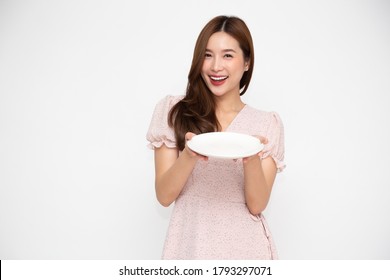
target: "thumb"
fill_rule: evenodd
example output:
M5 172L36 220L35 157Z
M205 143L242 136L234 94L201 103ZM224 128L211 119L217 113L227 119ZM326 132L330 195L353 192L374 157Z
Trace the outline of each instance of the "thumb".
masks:
M187 132L185 135L185 141L188 141L192 139L196 134L195 134L191 132Z

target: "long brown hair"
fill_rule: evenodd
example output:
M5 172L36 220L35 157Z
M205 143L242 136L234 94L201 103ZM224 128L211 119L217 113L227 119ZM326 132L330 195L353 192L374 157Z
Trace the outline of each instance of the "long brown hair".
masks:
M237 17L217 16L207 23L200 33L196 42L193 55L192 64L188 76L188 80L186 94L184 98L172 107L168 117L168 124L174 129L177 146L179 150L183 150L185 146L185 133L190 132L197 134L216 131L220 130L220 126L215 113L215 103L213 95L202 78L201 73L207 45L208 41L212 34L222 31L225 32L237 40L243 52L245 60L249 62L249 69L243 75L240 81L240 95L243 95L246 91L250 82L254 65L254 50L252 38L249 30L244 21Z

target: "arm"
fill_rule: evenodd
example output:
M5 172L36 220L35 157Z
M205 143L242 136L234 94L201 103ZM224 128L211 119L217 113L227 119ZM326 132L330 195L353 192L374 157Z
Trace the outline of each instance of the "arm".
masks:
M245 198L247 206L252 215L256 215L261 213L266 207L268 203L271 194L272 188L276 175L277 170L276 165L274 161L270 156L262 160L257 155L243 160L244 170Z
M261 136L257 136L261 142L265 144L269 144L269 150L260 152L258 155L243 159L244 169L245 197L247 206L250 212L255 215L260 214L267 206L271 193L277 171L284 169L284 137L283 124L278 114L274 112L268 115L271 118L267 132L267 138Z
M163 145L159 148L155 149L155 186L157 198L161 205L168 207L179 195L186 183L198 159L207 159L202 157L193 152L186 146L180 155L177 149L169 148ZM193 133L187 133L186 138L187 140L191 139L194 135Z

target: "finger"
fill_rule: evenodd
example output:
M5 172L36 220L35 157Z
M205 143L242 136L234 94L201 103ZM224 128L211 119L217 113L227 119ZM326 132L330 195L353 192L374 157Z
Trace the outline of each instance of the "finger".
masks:
M264 152L265 151L261 151L256 155L259 156L261 158L263 156Z
M245 163L249 162L251 157L246 157L242 159L242 161L245 165Z
M268 139L266 137L259 135L252 135L257 138L258 138L261 143L263 144L267 144L268 143Z
M268 139L266 137L260 136L259 135L260 142L263 144L267 144L268 143Z
M195 134L191 132L187 132L185 135L185 140L188 141L192 139L196 134Z
M193 152L193 156L195 156L199 159L203 161L208 161L208 156L202 155L195 152Z
M208 161L208 157L206 156L200 156L203 161Z

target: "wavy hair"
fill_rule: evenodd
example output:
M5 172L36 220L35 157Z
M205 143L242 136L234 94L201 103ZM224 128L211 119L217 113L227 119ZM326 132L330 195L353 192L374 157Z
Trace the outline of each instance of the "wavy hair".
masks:
M254 52L253 41L249 30L244 21L237 17L231 16L217 16L208 22L201 31L198 37L195 45L191 67L188 76L188 80L185 97L173 106L168 116L168 124L174 129L176 142L179 150L183 150L185 146L185 133L192 132L197 134L209 132L219 131L221 127L217 119L215 112L215 101L213 95L207 86L201 75L207 44L210 37L217 32L225 32L238 41L239 45L243 52L245 61L249 61L249 68L243 75L240 81L240 95L244 94L248 88L252 76L254 64Z

